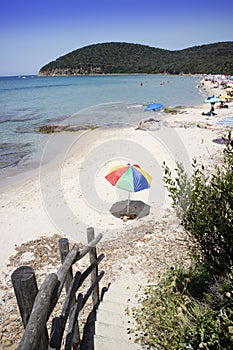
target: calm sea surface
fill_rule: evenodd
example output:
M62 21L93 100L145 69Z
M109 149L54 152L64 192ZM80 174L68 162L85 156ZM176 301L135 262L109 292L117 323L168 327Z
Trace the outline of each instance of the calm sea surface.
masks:
M181 105L195 105L201 103L203 99L203 95L197 87L200 80L198 76L127 75L117 75L113 76L88 76L66 77L43 77L31 76L9 77L0 77L0 179L4 179L31 167L32 168L38 165L43 146L49 136L34 131L39 126L51 123L80 124L86 123L106 127L128 124L136 124L139 120L147 118L148 114L143 110L148 103L161 103L166 107Z

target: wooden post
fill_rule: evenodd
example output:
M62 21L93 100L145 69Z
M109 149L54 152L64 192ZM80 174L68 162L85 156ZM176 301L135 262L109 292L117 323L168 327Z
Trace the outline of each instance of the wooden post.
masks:
M74 244L74 245L70 251L69 252L63 263L58 270L57 273L59 283L59 287L57 293L57 299L59 298L60 294L66 279L67 273L69 272L72 265L76 259L77 255L79 252L79 248L77 244Z
M67 238L61 238L59 241L59 247L60 253L61 263L63 263L65 259L69 252L69 243ZM71 285L73 277L72 266L69 271L68 270L67 275L65 283L66 293L68 293L70 285Z
M65 350L70 350L72 345L72 349L75 350L79 350L80 348L80 338L78 339L74 339L75 334L74 333L74 327L78 326L78 330L79 330L78 321L78 316L81 309L83 299L83 295L80 293L79 293L76 304L74 305L69 322L69 325L67 331L67 335L66 339Z
M12 273L11 278L18 305L22 320L25 329L33 307L34 301L38 291L37 283L36 282L35 273L32 267L26 266L21 266Z
M98 282L93 290L92 295L93 307L95 307L99 302L99 284ZM92 248L91 248L89 252L90 261L91 265L97 258L97 255L96 248L94 247ZM87 239L88 243L89 243L94 240L94 228L90 227L88 228L87 229ZM98 265L96 265L96 266L91 273L91 284L94 284L96 280L98 277Z
M35 273L32 267L28 266L21 266L12 273L11 278L18 305L20 312L24 328L26 328L29 319L32 311L35 299L38 292L38 289L35 276ZM46 349L48 345L48 334L47 329L45 326L41 334L38 349Z
M99 235L95 238L94 239L91 243L91 247L90 246L88 243L82 250L81 248L81 250L78 254L76 259L75 262L79 260L85 256L90 250L92 246L93 247L96 246L100 240L101 240L103 236L102 234L97 234Z
M22 338L18 347L18 350L48 350L48 338L47 343L41 344L41 338L45 328L46 328L46 323L48 319L51 300L54 289L57 283L57 276L55 273L47 275L37 294L30 317L26 328Z
M61 261L63 263L65 259L69 252L69 243L67 238L63 238L59 240L59 245ZM79 344L80 342L80 333L79 329L78 320L77 320L73 328L73 349L76 350L76 345L74 344ZM68 272L67 273L66 281L65 282L66 294L68 294L70 286L72 282L73 279L72 264ZM75 296L71 302L71 310L75 303L75 302ZM76 254L78 254L79 250L78 248Z

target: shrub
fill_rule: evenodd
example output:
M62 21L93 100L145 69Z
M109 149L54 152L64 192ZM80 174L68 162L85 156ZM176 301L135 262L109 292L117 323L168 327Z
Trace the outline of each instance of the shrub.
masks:
M178 216L182 219L182 223L191 238L196 244L196 248L194 253L200 260L205 262L215 272L220 274L230 269L233 264L233 235L232 233L233 221L233 150L232 145L228 145L224 152L224 158L221 165L216 166L215 173L208 176L204 173L204 167L199 167L194 160L193 166L194 172L190 180L182 167L179 163L176 170L177 176L173 181L169 168L164 163L164 180L170 196L177 211Z
M187 349L194 350L204 349L209 350L224 350L231 349L233 344L233 300L232 296L233 284L233 276L232 272L224 277L218 284L219 296L222 301L227 299L227 301L218 304L216 308L210 307L212 303L212 299L215 294L205 293L202 289L203 300L195 298L191 295L196 293L193 289L195 282L200 276L200 271L198 271L192 266L189 271L184 271L182 263L173 270L169 270L159 285L144 288L145 296L141 302L141 307L135 307L132 311L139 327L133 331L138 335L136 341L147 346L148 349L177 350ZM224 285L227 285L230 291L226 292Z

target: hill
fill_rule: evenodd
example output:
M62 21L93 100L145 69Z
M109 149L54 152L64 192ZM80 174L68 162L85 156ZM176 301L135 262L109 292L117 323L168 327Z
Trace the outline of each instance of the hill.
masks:
M192 47L181 50L174 51L151 47L146 45L118 42L110 42L90 45L73 51L47 64L40 69L39 75L68 75L91 74L109 74L132 73L141 73L156 74L160 73L177 74L198 74L202 73L223 74L233 75L233 42L222 42Z

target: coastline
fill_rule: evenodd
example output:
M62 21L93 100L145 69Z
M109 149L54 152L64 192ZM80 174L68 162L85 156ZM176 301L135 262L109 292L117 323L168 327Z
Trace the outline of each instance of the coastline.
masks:
M54 79L25 79L3 80L2 84L4 97L4 88L15 83L18 89L12 91L11 99L1 111L1 135L2 139L1 150L1 179L13 176L16 172L37 166L45 143L48 137L47 133L33 132L43 125L59 124L63 126L67 123L77 123L81 126L88 122L92 125L98 125L103 128L107 122L110 126L117 121L122 125L125 121L133 125L146 116L143 107L149 104L156 96L158 100L163 99L163 105L170 107L180 104L188 106L194 102L200 104L202 97L196 88L198 77L172 77L166 80L160 76L128 76L128 78L105 77L85 79L76 79L71 77ZM23 99L24 89L31 92L32 102L28 99L26 107ZM50 89L54 89L53 103L50 102ZM160 85L160 80L165 80L166 88ZM182 86L186 93L176 94L177 89L182 92ZM35 93L39 97L35 101L33 98ZM42 98L43 104L39 103ZM14 111L16 104L18 108Z
M37 174L20 180L3 188L0 203L2 209L1 222L1 240L2 252L0 262L1 280L3 284L0 293L0 305L5 313L11 308L17 315L12 325L19 332L14 338L20 335L20 318L13 295L10 279L10 275L19 264L33 265L37 274L41 274L37 266L43 267L43 276L50 271L55 271L59 263L52 250L49 262L40 264L36 252L41 242L47 247L55 246L59 237L67 237L72 242L86 243L85 230L87 226L94 226L96 233L103 232L104 236L99 249L107 255L104 264L105 275L103 283L116 278L119 273L136 273L140 268L149 280L156 279L168 265L173 265L182 257L188 261L187 250L189 243L170 206L170 201L162 185L162 165L164 160L172 170L177 160L186 162L186 167L189 171L194 157L208 168L221 157L223 146L212 142L216 137L227 136L228 127L215 125L218 119L233 115L233 102L229 102L229 109L218 109L215 116L203 116L201 112L208 112L210 105L206 104L182 108L175 115L168 114L161 116L162 120L145 123L142 131L136 126L127 128L97 129L77 134L60 150L58 160L46 164ZM153 176L151 189L132 194L131 201L139 200L149 205L150 213L136 220L129 220L125 222L111 214L109 210L114 202L127 200L127 192L120 192L106 183L104 176L111 167L119 163L124 163L128 160L137 162ZM223 89L212 89L211 82L205 82L203 87L208 95L219 95ZM44 153L45 159L50 156L49 149L54 147L53 141L57 137L51 137L51 141ZM153 111L147 114L148 119L154 118ZM66 220L59 220L66 214Z

